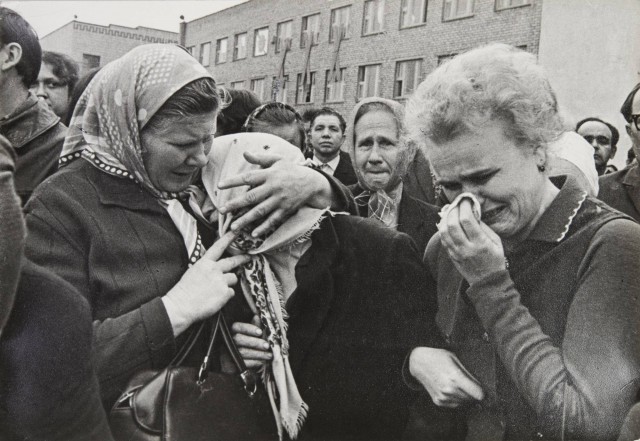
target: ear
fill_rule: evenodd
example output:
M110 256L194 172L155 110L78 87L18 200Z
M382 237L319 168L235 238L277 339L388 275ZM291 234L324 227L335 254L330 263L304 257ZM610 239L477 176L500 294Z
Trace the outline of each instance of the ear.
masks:
M610 159L614 157L617 151L617 145L615 145L611 147L611 152Z
M626 124L625 127L625 129L628 135L631 136L632 132L631 131L631 126L630 124Z
M0 50L5 56L0 59L0 70L7 71L15 67L20 61L22 57L22 47L17 43L13 42L7 44Z
M543 166L547 165L547 153L546 146L541 145L533 146L533 150L532 154L536 163L537 166Z

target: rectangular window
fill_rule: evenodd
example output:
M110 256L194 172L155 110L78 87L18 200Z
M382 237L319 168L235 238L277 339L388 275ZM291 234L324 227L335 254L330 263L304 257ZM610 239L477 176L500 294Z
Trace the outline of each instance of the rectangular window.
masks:
M394 97L399 98L406 98L414 91L420 82L421 77L422 63L422 59L417 59L415 60L409 60L396 63L396 68L394 86Z
M237 60L246 58L246 53L247 33L243 33L237 34L235 36L234 51L234 55L232 59Z
M336 102L344 100L344 93L346 72L346 68L341 68L334 78L331 78L331 70L326 70L325 89L325 96L324 98L325 102Z
M287 95L289 78L288 75L285 75L282 82L280 84L276 84L278 78L273 77L271 96L272 100L275 101L281 102L286 104L288 100L287 99Z
M264 78L261 78L257 79L252 79L251 82L250 88L253 93L262 101L264 97L264 92L265 80Z
M303 79L303 74L298 74L297 77L296 104L313 103L315 95L316 75L315 71L310 73L310 78L307 79L307 87L302 83Z
M285 22L279 23L277 24L276 43L276 47L275 52L277 53L284 49L286 42L292 38L292 25L294 21L290 20Z
M474 0L444 0L443 21L466 17L473 15L473 8Z
M266 55L268 51L268 37L269 31L268 26L260 29L255 30L254 39L254 56L259 56Z
M453 58L458 54L456 53L452 53L450 54L442 55L438 56L437 63L438 67L439 66L444 63Z
M351 6L346 6L331 11L330 29L329 38L329 42L332 43L337 37L342 29L344 33L344 38L349 38L350 30L350 14Z
M237 81L235 82L231 82L230 84L230 88L233 89L245 89L245 81Z
M100 56L88 54L83 54L82 59L83 71L85 71L100 67Z
M496 2L495 6L496 10L499 10L511 8L528 5L532 4L530 0L496 0Z
M378 64L373 65L361 66L358 71L358 75L357 98L360 99L373 96L378 96L379 82L381 64Z
M300 47L302 48L306 48L306 42L311 39L314 45L318 44L319 36L320 13L311 15L302 18L301 35L300 42L301 40Z
M402 0L401 11L401 20L400 27L403 28L414 26L426 23L427 4L427 0Z
M199 62L204 66L209 66L210 62L210 56L211 44L212 43L208 42L200 45L200 47Z
M190 46L185 49L190 53L188 54L191 54L193 56L195 50L195 46Z
M375 34L383 31L384 15L384 0L367 0L364 4L364 13L362 35L368 35Z
M228 38L221 38L223 39L218 39L216 42L216 61L215 59L216 64L225 63L227 60L227 58Z

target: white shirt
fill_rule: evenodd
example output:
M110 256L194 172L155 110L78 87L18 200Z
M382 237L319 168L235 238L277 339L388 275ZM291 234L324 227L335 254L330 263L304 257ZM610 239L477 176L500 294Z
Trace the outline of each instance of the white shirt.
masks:
M312 162L321 170L326 173L332 176L334 173L340 161L340 154L338 153L333 159L325 163L321 161L314 155Z

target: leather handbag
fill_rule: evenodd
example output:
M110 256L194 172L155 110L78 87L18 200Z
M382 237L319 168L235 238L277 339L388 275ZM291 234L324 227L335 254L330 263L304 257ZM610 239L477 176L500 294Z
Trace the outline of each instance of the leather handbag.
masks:
M160 371L147 371L139 373L131 379L125 393L118 400L108 416L115 441L206 441L277 440L278 436L275 421L268 398L264 390L258 388L255 374L247 368L232 338L222 311L213 320L203 322L192 334L168 367ZM209 361L217 334L222 335L226 347L239 373L229 374L209 371ZM185 359L192 350L207 323L211 324L212 330L205 356L199 368L182 366Z

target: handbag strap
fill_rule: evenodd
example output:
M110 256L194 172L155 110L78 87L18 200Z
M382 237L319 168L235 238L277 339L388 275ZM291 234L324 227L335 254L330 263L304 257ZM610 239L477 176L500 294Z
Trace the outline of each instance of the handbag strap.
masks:
M181 348L171 361L168 366L180 366L192 350L196 342L200 336L206 324L206 321L204 321L199 324L197 328L193 329L192 330L189 336Z
M254 372L248 369L232 337L223 313L221 309L213 321L213 327L206 354L198 372L197 382L200 384L206 379L209 369L209 358L211 354L218 331L222 334L225 345L239 373L245 389L249 397L253 397L257 391L257 382Z

